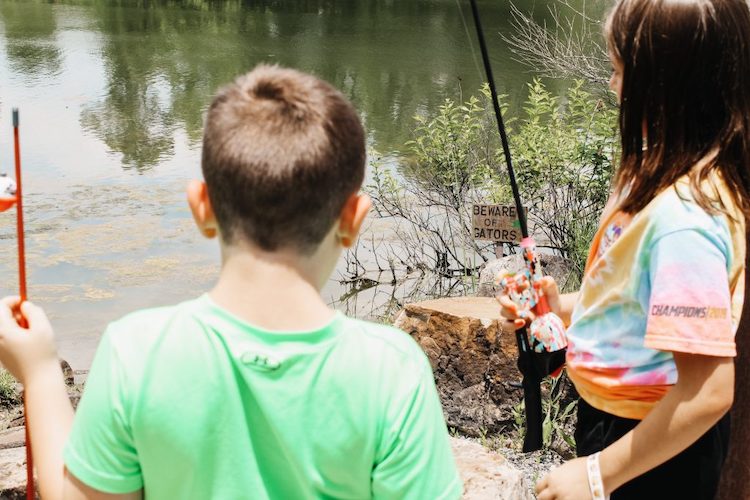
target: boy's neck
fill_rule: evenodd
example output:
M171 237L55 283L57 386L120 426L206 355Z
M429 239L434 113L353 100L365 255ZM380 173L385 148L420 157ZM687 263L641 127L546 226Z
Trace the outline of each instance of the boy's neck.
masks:
M301 331L312 330L322 327L332 319L334 313L323 300L315 282L316 277L305 267L305 263L284 254L243 251L223 251L223 264L218 282L210 293L211 298L216 304L243 320L251 324L267 330L290 331Z

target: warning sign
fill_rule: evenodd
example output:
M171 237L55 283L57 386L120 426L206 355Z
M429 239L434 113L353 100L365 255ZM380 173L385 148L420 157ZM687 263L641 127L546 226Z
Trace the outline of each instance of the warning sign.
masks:
M475 204L473 207L473 236L475 240L485 240L499 242L520 243L522 236L515 206L495 205L479 205Z

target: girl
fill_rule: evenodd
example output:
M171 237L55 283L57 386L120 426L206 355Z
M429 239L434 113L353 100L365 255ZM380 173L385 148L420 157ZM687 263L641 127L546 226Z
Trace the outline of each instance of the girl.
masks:
M576 434L578 457L541 478L536 487L539 500L566 499L649 499L654 498L713 499L728 445L728 412L733 398L735 345L734 337L744 296L745 221L750 212L750 14L747 0L618 0L607 21L606 30L613 70L610 86L619 96L622 157L612 196L591 247L581 292L560 296L550 277L539 284L549 296L550 305L568 324L567 371L581 396ZM502 296L503 314L516 328L523 324L512 301Z

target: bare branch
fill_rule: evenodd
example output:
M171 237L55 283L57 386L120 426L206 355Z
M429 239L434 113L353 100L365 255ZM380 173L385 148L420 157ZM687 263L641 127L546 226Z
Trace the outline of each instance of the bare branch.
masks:
M567 79L582 79L594 85L609 100L613 99L608 92L609 64L606 48L603 39L601 21L594 20L585 12L585 2L582 10L578 10L565 0L558 0L548 7L552 20L552 27L538 23L528 14L520 10L515 4L511 4L513 34L508 35L500 34L515 56L515 60L531 68L543 76Z

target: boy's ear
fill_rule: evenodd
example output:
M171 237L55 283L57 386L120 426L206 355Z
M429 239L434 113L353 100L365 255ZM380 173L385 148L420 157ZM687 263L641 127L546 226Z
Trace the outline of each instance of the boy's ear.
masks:
M348 248L352 247L356 241L358 235L364 221L372 205L370 197L366 194L354 193L349 197L345 203L340 216L337 234L343 247Z
M195 222L202 235L207 238L214 238L217 234L218 228L212 206L211 205L207 189L205 182L197 180L191 180L187 188L187 199Z

